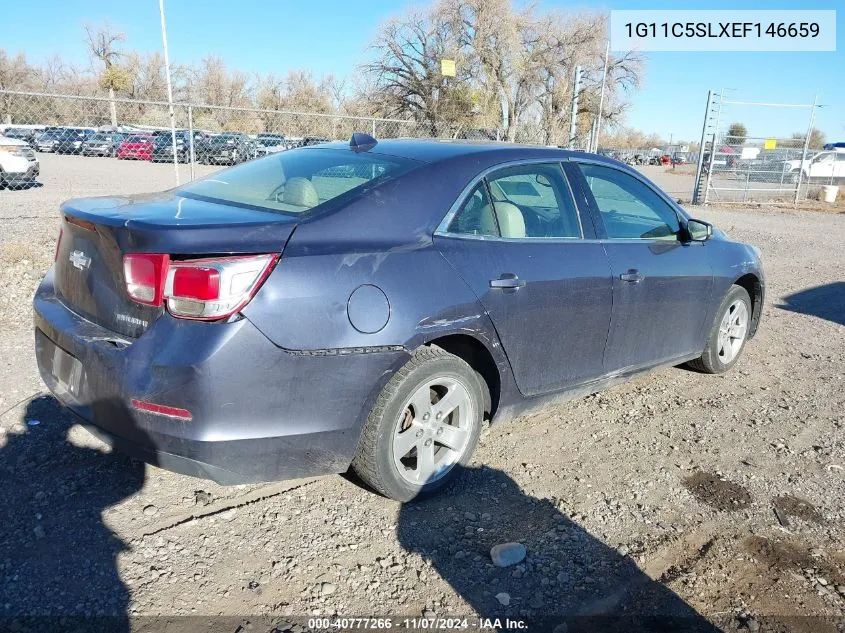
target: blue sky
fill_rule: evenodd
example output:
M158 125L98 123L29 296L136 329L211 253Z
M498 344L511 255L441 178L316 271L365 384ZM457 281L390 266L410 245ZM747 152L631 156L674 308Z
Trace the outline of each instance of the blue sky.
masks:
M367 57L367 48L380 22L411 5L407 0L368 0L360 4L342 0L242 0L237 3L219 0L166 0L168 35L172 62L191 62L211 53L222 56L230 66L248 71L285 73L288 69L311 68L318 75L332 73L342 76L353 72L356 64ZM840 34L836 52L792 53L740 53L668 52L650 53L643 88L633 95L627 125L675 139L697 139L708 88L727 88L726 97L737 100L809 104L816 94L824 107L818 111L817 126L832 140L845 140L845 45ZM11 52L24 52L34 62L56 54L75 63L86 63L81 23L107 20L128 34L127 46L142 50L158 50L161 46L157 0L75 0L41 0L37 3L7 1L0 16L0 46ZM764 2L716 1L691 3L615 0L541 0L540 7L578 10L705 8L712 9L794 9L802 7L784 0ZM787 135L807 129L808 113L803 110L779 110L730 106L724 119L745 121L751 136ZM842 1L824 0L807 7L814 9L841 9L837 16L837 33L845 33Z

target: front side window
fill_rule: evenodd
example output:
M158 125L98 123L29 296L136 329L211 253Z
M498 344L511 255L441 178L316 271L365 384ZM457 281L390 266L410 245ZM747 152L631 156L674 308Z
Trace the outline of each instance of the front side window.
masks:
M502 237L523 238L580 238L582 234L576 207L561 168L557 163L549 164L533 164L507 168L488 176L488 182L494 210Z
M600 212L608 237L612 239L648 239L677 240L680 228L678 218L673 208L654 191L638 179L617 169L596 165L578 163Z
M541 238L581 238L582 234L578 213L569 188L558 163L521 165L502 169L493 173L474 187L449 225L448 232L453 234L495 236L512 239Z
M272 154L264 158L244 163L179 187L180 193L199 196L224 203L242 204L289 214L301 214L340 196L360 190L370 183L394 177L412 168L416 161L365 153L358 154L348 150L302 149Z

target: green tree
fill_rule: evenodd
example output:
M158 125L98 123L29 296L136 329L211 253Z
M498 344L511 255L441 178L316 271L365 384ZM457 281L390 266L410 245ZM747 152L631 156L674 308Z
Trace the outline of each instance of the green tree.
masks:
M729 126L726 138L726 144L733 146L740 146L744 144L747 136L747 128L742 122L734 122Z

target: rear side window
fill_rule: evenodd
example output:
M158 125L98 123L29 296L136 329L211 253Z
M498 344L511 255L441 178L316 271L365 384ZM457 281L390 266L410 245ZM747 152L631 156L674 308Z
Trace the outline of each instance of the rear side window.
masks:
M182 186L179 191L186 194L193 194L224 203L242 204L294 215L306 213L333 199L346 195L354 195L370 184L398 176L416 165L415 161L366 153L357 153L344 149L298 149L279 153L245 163Z
M578 164L585 177L600 212L609 239L651 239L676 240L679 232L679 224L678 217L673 208L654 191L638 179L617 169L589 164Z

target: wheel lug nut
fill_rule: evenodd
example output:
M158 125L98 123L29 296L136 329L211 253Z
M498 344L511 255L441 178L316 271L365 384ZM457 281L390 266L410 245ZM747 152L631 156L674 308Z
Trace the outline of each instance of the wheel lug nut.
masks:
M431 440L430 438L425 441L425 446L431 446L432 444L432 438Z
M427 421L430 417L430 413L427 412L422 416L423 420Z
M437 435L439 436L443 434L443 428L438 428L436 432Z
M442 413L440 412L439 411L436 415L436 419L439 420L442 418Z

